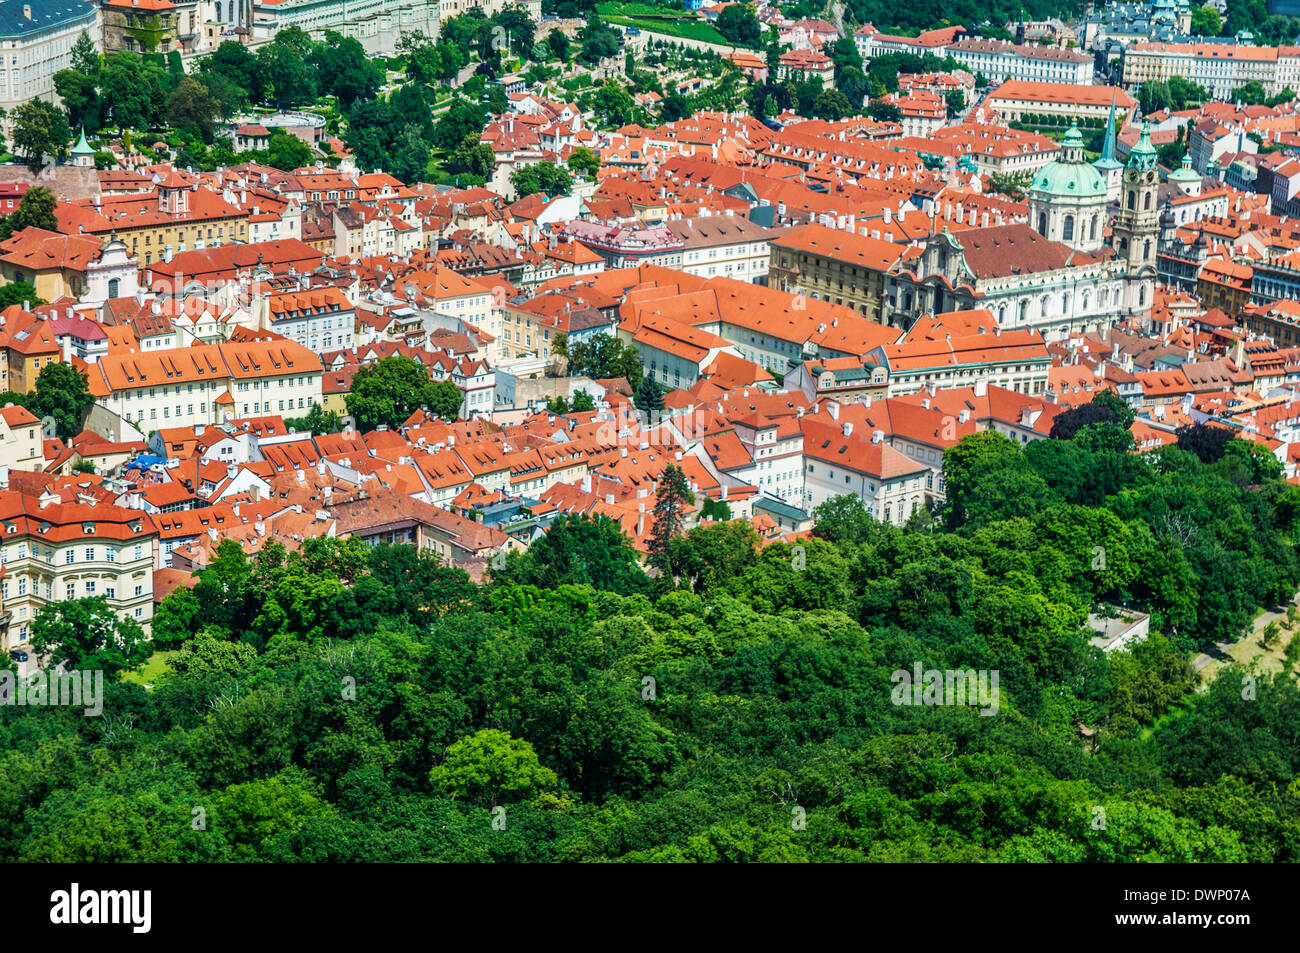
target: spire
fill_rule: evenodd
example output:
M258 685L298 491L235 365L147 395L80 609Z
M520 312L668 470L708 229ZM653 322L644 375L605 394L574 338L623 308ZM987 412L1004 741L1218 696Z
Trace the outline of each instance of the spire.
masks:
M1116 130L1115 127L1115 113L1116 95L1112 91L1112 101L1110 106L1101 159L1114 161L1114 146Z

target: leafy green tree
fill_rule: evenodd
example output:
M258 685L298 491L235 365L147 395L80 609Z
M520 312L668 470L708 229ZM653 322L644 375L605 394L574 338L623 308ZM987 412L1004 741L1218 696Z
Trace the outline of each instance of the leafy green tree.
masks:
M230 785L214 799L214 832L223 835L233 847L237 859L250 860L259 858L269 842L275 838L296 832L314 818L326 817L333 812L332 806L320 799L309 781L296 772L287 771L278 776Z
M428 176L428 167L431 156L430 146L421 136L416 126L411 125L406 127L394 149L389 153L388 170L402 182L413 183L426 180Z
M861 497L847 494L831 497L813 509L813 532L815 536L837 543L856 543L866 541L871 534L876 523Z
M27 227L35 227L50 231L58 231L56 213L57 201L52 190L47 186L33 186L27 190L16 209L7 216L0 218L0 241L5 239ZM24 293L29 287L34 293L34 288L28 282L13 282L12 285L27 286L21 289ZM20 299L41 304L34 294Z
M623 126L631 120L633 114L634 102L629 92L612 81L608 81L597 89L593 97L593 107L604 124L614 127Z
M71 50L71 68L89 78L93 84L97 84L99 79L100 63L100 54L94 42L86 31L82 30L75 41Z
M593 517L566 514L556 518L543 537L534 541L525 553L519 556L512 554L493 570L493 579L552 589L564 585L588 585L597 589L629 595L648 591L649 580L641 568L637 551L617 523L601 513Z
M395 429L424 405L431 413L445 419L454 419L464 398L460 391L449 381L431 382L426 366L404 355L392 355L377 362L361 367L353 377L352 388L346 399L347 412L356 419L358 428L364 431L372 430L382 424Z
M1273 453L1263 444L1239 438L1228 441L1224 448L1224 460L1241 465L1246 483L1257 484L1270 480L1280 480L1284 474L1283 466Z
M89 127L92 131L100 127L100 100L95 78L74 69L63 69L54 74L55 89L66 112L70 127ZM97 66L95 76L99 76Z
M163 84L167 76L157 64L136 54L122 51L107 57L101 70L100 93L105 112L105 120L122 129L147 129L157 124L165 108Z
M844 93L837 89L828 89L818 95L813 110L814 117L830 121L837 121L855 112L854 107Z
M260 49L257 55L258 69L268 99L278 108L310 103L315 100L317 93L317 77L301 53L288 42L281 42L278 34L276 40Z
M259 70L259 58L244 44L228 40L222 42L211 54L198 62L198 74L214 96L221 100L225 108L237 108L250 102L263 102L263 79Z
M279 131L272 131L267 148L262 154L264 161L272 167L288 171L310 165L314 156L310 146L297 136Z
M53 163L66 147L71 137L71 132L63 112L45 100L34 98L22 103L13 110L10 116L12 124L11 142L13 150L19 155L25 158L30 169L34 172L39 171L47 163Z
M318 404L313 402L308 414L301 418L285 418L285 423L287 427L300 432L310 433L314 435L336 433L342 430L342 423L337 413L333 411L326 411Z
M1223 425L1202 423L1186 425L1177 430L1177 444L1180 448L1196 454L1202 462L1209 463L1214 462L1222 458L1229 442L1234 439L1234 431Z
M496 729L484 729L455 742L447 751L445 760L429 772L430 784L450 798L467 800L484 807L527 799L555 786L558 780L555 772L540 764L535 751L529 743Z
M506 32L511 49L519 56L526 59L530 55L535 43L535 24L524 6L520 4L511 4L500 11L492 19L496 25Z
M690 581L694 591L707 594L743 575L757 560L759 536L750 523L738 520L722 522L698 527L690 532L677 537L670 543L670 562L677 574Z
M454 149L470 135L478 137L485 125L485 113L481 107L464 99L456 98L437 123L435 144L446 150Z
M56 424L56 433L59 439L67 441L81 432L84 417L94 402L94 397L90 392L87 374L71 364L60 361L46 364L39 372L35 386L35 403L40 417L51 416Z
M572 181L568 171L560 166L547 163L538 163L517 168L510 174L510 181L518 199L538 192L548 196L568 195L572 188Z
M167 98L166 117L168 124L184 134L197 136L209 144L213 139L221 106L210 94L207 87L191 77L183 77Z
M666 389L648 373L642 379L635 395L634 404L638 409L647 413L654 413L663 409Z
M569 373L576 376L585 376L599 380L623 377L630 382L640 382L642 375L642 363L636 349L631 345L614 336L600 333L567 344Z
M68 670L104 671L108 677L115 677L125 670L143 663L151 653L151 648L139 624L129 617L120 616L102 596L47 603L39 609L32 623L30 641L33 648L47 666L64 665Z
M868 105L867 114L873 120L879 122L901 122L901 111L897 105L881 100L874 100Z
M193 590L189 586L181 585L173 589L159 604L155 611L151 626L151 632L155 645L161 649L177 648L199 630L202 621L203 609Z
M676 464L670 463L665 468L658 481L653 511L654 523L648 548L648 563L670 579L674 574L671 558L672 543L683 531L683 507L695 502L684 473Z
M951 119L958 117L965 111L965 97L961 90L954 89L948 91L945 95L945 101L947 117Z
M485 180L490 176L495 166L495 154L490 144L480 141L479 133L471 133L465 137L448 158L448 166L461 169Z
M571 43L567 35L558 29L553 29L547 34L546 44L552 55L563 63L568 63Z
M587 147L583 146L574 149L565 162L572 171L589 179L594 180L600 167L600 158L594 151Z
M1211 37L1218 37L1223 26L1219 12L1215 7L1204 6L1193 9L1191 19L1191 33L1196 36Z
M36 295L36 289L30 282L22 281L16 281L0 286L0 311L16 304L22 306L33 307L46 303ZM0 236L7 238L5 220L0 220ZM9 218L17 214L17 209Z
M761 28L751 6L738 4L730 4L722 9L715 24L718 31L725 39L737 45L754 48L758 47L762 38Z
M617 55L619 48L618 35L593 12L588 18L586 25L579 31L580 49L577 57L582 64L589 66L597 66L601 60Z

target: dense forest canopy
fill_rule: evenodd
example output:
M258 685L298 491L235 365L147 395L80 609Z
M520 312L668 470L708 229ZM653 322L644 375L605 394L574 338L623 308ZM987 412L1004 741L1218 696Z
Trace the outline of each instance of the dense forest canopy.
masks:
M816 539L762 545L747 522L715 523L666 539L656 561L671 573L647 576L631 544L607 518L566 517L523 556L511 556L483 586L413 548L311 539L292 555L270 543L252 558L226 541L193 590L178 588L159 608L154 637L177 652L151 689L112 676L99 719L59 708L0 709L0 854L28 861L241 860L807 860L1300 861L1300 698L1290 651L1285 673L1253 675L1228 666L1200 693L1188 660L1200 645L1246 631L1258 607L1289 599L1300 579L1295 540L1300 498L1254 450L1188 430L1177 445L1136 457L1121 409L1077 415L1052 439L1022 446L990 431L965 438L944 460L950 507L897 528L874 521L855 498L839 497L819 507ZM970 706L896 705L893 674L916 667L999 672L1000 705L989 717ZM1129 652L1092 648L1083 619L1101 603L1150 610L1153 635Z

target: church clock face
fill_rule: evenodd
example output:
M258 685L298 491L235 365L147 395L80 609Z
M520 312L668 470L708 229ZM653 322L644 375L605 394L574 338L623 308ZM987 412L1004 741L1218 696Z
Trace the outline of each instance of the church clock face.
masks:
M1154 182L1157 174L1153 171L1149 171L1146 175L1146 179L1148 183Z

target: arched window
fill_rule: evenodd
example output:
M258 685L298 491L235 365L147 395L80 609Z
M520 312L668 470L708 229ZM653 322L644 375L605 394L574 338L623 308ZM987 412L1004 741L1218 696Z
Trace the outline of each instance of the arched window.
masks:
M1145 306L1145 286L1140 286L1139 291L1139 306Z
M1099 215L1093 215L1090 221L1089 236L1089 240L1096 240L1097 236Z
M1134 210L1136 206L1136 193L1132 191L1129 191L1127 197L1127 206L1129 210Z
M1109 304L1109 292L1107 288L1102 288L1099 295L1099 306L1103 309Z
M1038 230L1041 235L1046 236L1047 234L1047 216L1045 212L1040 213L1039 220Z
M1062 313L1068 315L1071 310L1071 293L1067 291L1062 294Z
M1144 258L1149 258L1151 255L1151 240L1147 239L1144 243Z
M1082 293L1081 304L1081 309L1086 314L1090 308L1090 293L1086 290Z
M118 297L120 283L118 278L111 278L108 283L108 298L114 298Z
M1028 306L1029 304L1027 300L1022 300L1019 305L1019 323L1023 325L1027 322L1028 310Z
M1075 217L1071 214L1067 214L1064 219L1062 240L1067 242L1073 240L1074 236Z
M1144 197L1144 210L1151 210L1152 194L1149 192L1147 192Z
M1046 316L1049 312L1049 295L1043 295L1040 301L1040 316Z

